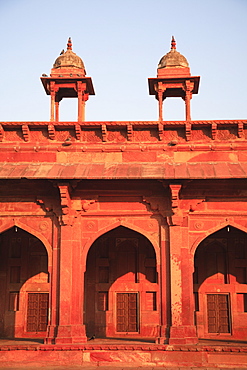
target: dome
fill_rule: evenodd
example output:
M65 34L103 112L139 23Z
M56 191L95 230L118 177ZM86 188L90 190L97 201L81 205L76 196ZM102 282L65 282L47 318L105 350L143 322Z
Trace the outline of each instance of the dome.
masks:
M84 64L81 58L75 54L72 50L72 45L71 38L69 38L68 41L67 45L67 49L64 53L64 50L62 51L60 56L56 59L54 65L53 64L53 69L60 68L77 68L85 70Z
M174 38L175 37L172 37L171 46L171 50L167 54L162 57L158 65L158 69L165 68L188 68L189 66L189 64L186 58L176 50L176 42Z

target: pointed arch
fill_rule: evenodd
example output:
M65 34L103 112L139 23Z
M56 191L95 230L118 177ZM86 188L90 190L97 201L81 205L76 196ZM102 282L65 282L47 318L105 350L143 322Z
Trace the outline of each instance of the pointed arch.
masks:
M150 240L142 233L118 223L104 230L105 232L94 238L94 242L90 246L87 255L84 285L85 294L84 298L84 317L87 336L107 337L127 335L132 336L149 336L153 337L158 335L157 328L160 324L160 318L159 309L160 305L159 288L158 278L160 271L158 267L155 250Z
M18 337L43 336L47 329L49 296L50 289L49 276L48 252L44 243L30 227L26 227L22 223L11 220L12 221L1 226L1 242L0 247L1 251L1 271L4 271L3 282L1 289L0 315L3 319L0 326L0 332L3 337ZM33 311L33 305L38 309Z
M84 255L85 260L84 262L86 265L86 259L90 248L95 241L100 237L106 233L115 229L120 226L121 226L125 227L142 235L148 239L152 245L155 251L157 264L158 266L160 263L160 259L159 246L157 238L153 238L151 234L148 233L143 229L137 226L132 224L125 221L119 220L114 223L107 226L98 230L93 236L93 237L88 240L84 246L84 251L85 251Z
M52 247L51 245L45 237L45 236L40 233L35 229L25 224L18 220L14 219L10 220L7 221L9 222L4 223L1 225L0 226L0 234L12 228L13 227L17 227L21 229L38 238L44 245L46 249L48 256L48 265L51 266L52 262Z
M217 227L212 228L205 233L204 236L197 239L193 246L194 258L194 281L193 290L195 297L196 324L199 338L210 338L216 334L222 336L231 334L236 339L242 338L246 329L246 321L243 315L246 310L245 304L247 284L247 235L246 228L227 219Z
M191 253L194 258L194 256L196 251L201 242L209 236L222 229L229 226L229 227L233 227L237 229L246 233L247 235L247 227L244 227L244 226L232 221L226 220L228 221L223 222L220 224L206 231L192 243L190 250Z

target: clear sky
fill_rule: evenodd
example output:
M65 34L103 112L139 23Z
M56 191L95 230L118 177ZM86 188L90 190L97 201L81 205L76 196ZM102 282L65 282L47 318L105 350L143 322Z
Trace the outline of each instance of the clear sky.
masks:
M46 95L40 81L42 73L49 74L55 59L66 46L68 37L72 38L74 52L82 58L86 67L87 75L92 77L96 95L90 97L86 107L86 121L102 121L115 120L119 121L158 120L158 106L154 96L149 96L147 78L156 76L158 63L161 57L170 50L171 35L174 35L177 42L177 50L185 56L189 62L192 76L201 76L199 95L193 95L192 103L192 120L221 119L247 119L247 0L68 0L0 0L0 26L1 38L0 121L49 121L50 97ZM184 120L184 102L180 99L167 99L164 104L164 120ZM75 99L64 99L61 103L60 120L76 120L77 107Z

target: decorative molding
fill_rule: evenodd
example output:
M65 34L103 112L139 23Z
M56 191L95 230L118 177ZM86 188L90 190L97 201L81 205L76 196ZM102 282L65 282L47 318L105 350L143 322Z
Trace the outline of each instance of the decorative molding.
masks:
M139 126L144 127L156 126L161 122L157 121L89 121L81 122L80 125L82 127L94 127L99 128L102 124L106 124L106 126L121 127L127 127L130 123L134 128ZM218 126L237 126L238 124L242 124L247 126L247 120L196 120L192 122L194 127L203 126L211 126L214 122ZM4 126L9 127L20 127L24 124L28 124L29 127L47 127L50 123L50 121L34 121L30 122L26 121L27 122L17 121L11 122L5 121L1 121L0 123L4 128ZM58 122L53 122L54 127L69 127L73 128L77 122L70 122L66 121L64 122L60 121ZM166 126L172 126L183 127L185 123L183 119L182 121L163 121L162 123Z
M54 140L55 138L55 126L52 124L48 124L48 133L49 139Z
M132 124L128 124L127 127L127 139L128 141L132 141L133 139L133 128Z
M81 126L78 124L77 123L74 127L75 129L75 133L76 139L80 141L81 139Z
M81 200L82 208L83 211L86 212L90 209L90 206L96 202L97 202L98 198L97 197L94 199L87 199Z
M182 185L180 184L169 184L169 185L171 192L171 204L173 212L176 213L179 206L179 193L181 189Z
M198 205L199 205L207 200L205 199L207 198L203 198L201 199L196 199L192 200L191 204L190 205L189 212L193 212L197 210Z
M243 122L239 122L238 125L238 137L240 138L244 138L244 126Z
M0 142L2 142L4 138L4 130L2 124L0 124Z
M107 128L105 124L102 124L101 126L102 140L104 142L108 141L107 140Z
M189 141L191 140L192 126L189 122L186 122L185 126L185 130L186 140Z
M215 122L211 124L211 131L212 139L215 140L216 139L217 131L217 125Z
M37 197L36 202L37 204L41 206L41 207L44 211L49 212L53 210L53 207L50 205L48 205L46 200L42 199L40 198L42 197Z
M24 140L24 141L28 142L26 141L30 141L30 131L28 125L24 124L23 126L22 124L22 132Z
M71 189L70 184L57 184L57 186L60 192L60 202L62 215L61 216L61 224L64 225L72 225L74 216L71 212Z
M162 141L163 139L164 128L163 124L159 123L158 126L158 133L159 141Z
M143 202L147 204L152 212L156 212L160 213L163 217L166 217L167 215L167 207L165 207L164 202L164 201L161 197L143 196Z
M134 247L138 247L139 240L137 239L139 238L116 238L116 247L117 247L122 243L126 241L130 242L136 246Z
M204 227L204 223L201 221L196 221L194 224L194 229L197 230L202 230Z
M187 122L183 121L134 121L90 122L84 121L79 124L75 122L0 122L0 141L14 141L18 136L18 141L39 141L39 136L36 137L37 131L40 131L41 135L44 128L48 130L48 138L51 140L60 140L62 132L66 131L70 132L71 137L75 136L77 141L100 142L113 141L130 142L135 140L153 142L157 140L162 141L168 140L167 138L171 133L177 137L181 128L185 129L182 140L190 141L195 140L211 141L217 139L234 142L240 146L239 138L244 138L247 121L240 120L193 121L187 120ZM204 136L198 137L198 129L204 130ZM35 132L29 130L35 126ZM19 129L22 133L22 139L19 133ZM14 136L10 136L13 132ZM243 140L240 145L243 145ZM42 135L42 142L44 138Z
M169 184L169 185L171 192L171 204L172 214L171 218L172 222L172 226L181 225L183 221L183 217L182 212L179 208L179 193L182 187L182 185L180 184Z

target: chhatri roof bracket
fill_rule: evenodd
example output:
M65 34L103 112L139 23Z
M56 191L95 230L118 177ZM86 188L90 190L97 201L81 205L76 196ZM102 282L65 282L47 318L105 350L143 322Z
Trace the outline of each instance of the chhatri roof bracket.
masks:
M163 121L163 101L168 97L181 97L185 101L186 121L191 121L190 101L193 95L198 93L200 76L191 76L189 65L185 57L176 50L176 42L173 36L172 38L171 45L171 50L165 55L160 60L157 71L157 78L148 78L149 88L149 95L155 95L159 103L159 121Z
M47 94L51 96L50 122L59 121L59 103L64 98L71 98L78 97L78 122L85 121L85 103L88 99L89 95L93 95L95 94L91 78L86 76L85 68L82 59L73 52L71 39L69 37L66 51L63 50L60 55L56 60L51 71L50 77L42 74L41 80Z

